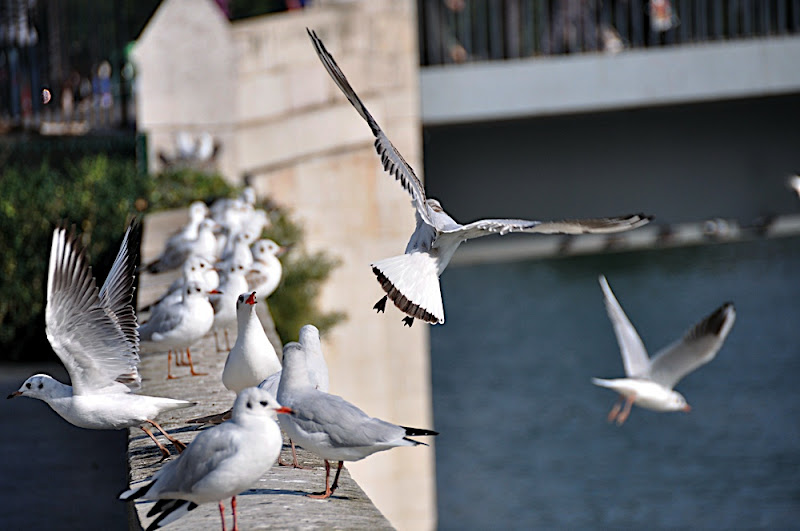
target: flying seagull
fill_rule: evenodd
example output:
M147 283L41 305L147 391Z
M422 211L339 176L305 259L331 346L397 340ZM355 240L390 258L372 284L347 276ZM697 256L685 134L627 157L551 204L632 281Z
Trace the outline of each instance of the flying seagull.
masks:
M84 251L79 247L79 237L59 227L54 230L50 254L45 315L46 333L49 342L69 373L71 385L66 385L45 374L32 375L8 399L21 396L42 400L67 421L81 428L102 430L121 429L138 426L154 441L166 458L170 453L143 424L148 423L162 432L181 451L186 445L167 434L154 420L160 413L196 405L189 401L133 394L142 384L138 371L139 355L139 336L132 302L136 253L142 227L135 219L128 227L114 263L103 286L98 289Z
M579 220L537 221L514 219L484 219L464 225L458 223L444 211L439 201L426 197L423 186L411 167L393 145L364 105L333 58L315 32L307 30L318 56L335 83L369 126L375 138L375 147L385 170L398 181L411 196L416 210L416 228L409 241L404 254L384 259L371 264L372 270L387 295L378 301L373 308L379 312L384 312L387 298L391 299L397 308L408 315L403 320L407 326L411 326L415 318L434 324L444 324L444 314L439 279L460 244L466 240L494 234L503 235L516 232L551 234L613 233L632 229L647 224L653 217L640 214L617 217Z
M664 348L650 359L641 339L619 304L605 278L601 274L599 281L604 294L605 305L621 350L626 377L615 379L591 379L594 384L611 389L619 393L620 397L608 416L609 423L615 420L621 426L628 417L633 404L657 411L687 411L691 409L684 397L672 389L682 378L713 359L723 344L735 321L735 310L732 302L725 303L690 329L683 338Z

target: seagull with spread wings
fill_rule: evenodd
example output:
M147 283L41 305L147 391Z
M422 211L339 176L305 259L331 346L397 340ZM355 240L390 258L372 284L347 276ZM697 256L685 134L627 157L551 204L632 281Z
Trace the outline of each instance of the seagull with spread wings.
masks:
M664 348L650 359L642 341L614 295L605 277L601 275L599 281L604 294L605 305L621 350L626 377L614 379L591 379L595 385L612 389L621 395L609 414L608 419L622 425L628 417L633 404L656 411L690 411L690 407L685 398L672 389L682 378L713 359L723 344L735 321L735 310L732 302L725 303L690 329L683 338Z
M112 268L103 286L98 290L84 251L80 249L77 235L56 227L52 240L47 287L47 300L45 316L47 338L67 370L72 385L66 385L45 374L32 375L9 398L21 396L42 400L67 421L78 427L97 430L120 429L138 426L155 442L165 458L170 453L143 424L148 423L160 430L180 451L186 446L170 436L153 420L160 414L171 410L193 406L194 402L133 394L142 384L138 371L139 355L139 339L136 316L132 305L136 251L141 232L140 226L135 220L128 228Z
M387 298L391 299L397 308L407 314L404 323L411 327L415 318L434 324L444 323L444 314L439 279L460 244L466 240L494 234L503 235L514 232L554 234L613 233L637 228L649 222L653 217L640 214L618 217L576 220L548 221L534 221L514 219L484 219L464 225L458 223L444 211L439 201L426 197L423 186L411 167L393 145L364 105L329 52L314 31L307 30L319 58L335 83L369 126L375 138L375 147L385 170L396 179L411 196L416 210L416 228L409 241L404 254L384 259L370 265L386 294L374 307L378 312L384 312Z

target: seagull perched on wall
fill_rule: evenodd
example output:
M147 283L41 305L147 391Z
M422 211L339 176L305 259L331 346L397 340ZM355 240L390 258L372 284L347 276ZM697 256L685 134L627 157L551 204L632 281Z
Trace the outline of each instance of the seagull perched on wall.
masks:
M633 404L657 411L690 411L690 407L683 396L672 389L682 378L713 359L723 344L735 321L735 308L730 302L724 304L689 330L684 337L663 349L650 359L640 337L620 306L605 278L601 274L599 281L604 294L605 305L621 350L626 377L614 379L592 378L593 384L614 390L621 395L608 416L609 422L615 421L621 426L628 417Z
M462 226L444 211L439 201L427 198L422 185L411 167L393 145L366 108L322 42L313 31L307 30L318 56L335 83L367 123L376 139L375 146L386 171L397 179L411 195L416 211L416 228L409 241L404 254L384 259L371 264L372 270L387 295L377 302L374 307L379 313L384 311L387 298L391 299L397 308L408 315L403 320L406 325L411 326L415 318L434 324L445 322L439 279L460 244L466 240L494 234L504 235L515 232L550 234L612 233L633 229L648 223L653 217L640 214L618 217L576 220L548 221L534 221L515 219L483 219Z

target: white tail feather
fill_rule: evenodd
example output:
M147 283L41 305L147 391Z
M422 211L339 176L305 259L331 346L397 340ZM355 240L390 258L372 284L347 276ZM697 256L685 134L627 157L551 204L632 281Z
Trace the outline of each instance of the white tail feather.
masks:
M444 313L438 275L438 261L428 253L415 252L384 259L371 264L374 270L378 270L391 285L383 282L384 289L397 307L412 317L420 318L416 306L431 315L434 319L423 319L432 322L444 323ZM404 303L403 298L407 299L408 303ZM392 288L398 292L393 294Z

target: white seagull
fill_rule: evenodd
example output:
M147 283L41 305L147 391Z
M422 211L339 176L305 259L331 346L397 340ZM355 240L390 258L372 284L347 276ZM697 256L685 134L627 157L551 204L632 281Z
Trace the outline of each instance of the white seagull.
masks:
M202 218L195 232L180 233L173 239L168 240L164 250L158 258L145 267L151 273L159 273L178 268L191 256L201 256L211 261L216 257L217 249L217 241L213 231L218 226L214 221L208 218ZM200 210L193 209L191 215L193 216L190 224L194 224L195 216L200 216Z
M691 409L684 397L672 389L683 377L712 360L723 344L735 321L735 308L729 301L694 326L679 340L663 349L650 359L641 339L619 304L605 278L601 274L599 281L604 294L605 305L621 350L626 377L615 379L591 379L594 384L614 390L621 395L609 414L608 421L622 425L628 417L633 404L657 411L687 411Z
M140 389L141 379L137 368L139 361L139 340L136 317L132 304L134 286L135 254L141 232L135 220L128 228L114 263L103 286L98 290L90 266L75 234L68 234L65 228L55 228L52 241L47 284L46 327L47 338L69 373L72 386L64 384L45 374L32 375L9 398L23 396L42 400L64 419L76 426L89 429L121 429L138 426L154 441L165 458L170 453L143 424L148 423L157 428L181 451L185 446L179 441L169 436L153 419L167 411L194 406L193 402L134 394L130 391Z
M224 506L221 500L231 497L234 529L238 529L236 506L236 495L248 489L274 464L281 450L282 438L276 419L278 413L289 414L291 410L278 404L274 397L264 390L251 388L241 391L234 404L232 420L223 424L201 432L178 458L165 464L146 485L127 490L118 497L122 500L144 499L157 501L146 516L158 516L147 526L148 531L162 527L176 520L203 503L218 502L223 531L225 530Z
M314 325L308 324L301 327L299 334L299 342L306 354L306 365L309 381L314 388L327 393L329 389L329 371L322 350L319 331ZM282 370L275 373L260 383L258 387L264 389L277 396L282 374ZM298 461L294 442L290 439L290 443L293 459L291 466L295 468L303 468ZM279 458L279 465L284 465Z
M250 266L251 270L246 276L249 291L257 291L259 296L264 300L268 298L277 288L280 283L283 271L281 262L278 258L287 251L287 247L282 247L273 241L268 239L262 239L257 241L252 245L251 250L253 261Z
M171 373L172 352L186 351L190 367L190 372L194 377L207 374L196 372L192 361L190 348L205 335L210 331L214 322L214 311L208 299L209 294L218 294L219 290L205 290L197 283L191 282L184 288L182 298L170 304L162 304L155 306L149 320L139 327L142 352L168 352L168 370L167 379L175 378Z
M251 270L243 264L232 263L222 272L219 290L220 294L214 296L210 299L214 312L213 328L217 352L222 352L218 339L218 331L223 330L225 339L225 350L230 351L228 328L237 322L236 303L238 294L248 291L246 276Z
M378 312L384 311L387 297L391 299L396 307L408 315L403 321L411 327L414 317L430 323L444 323L444 312L440 290L439 279L460 244L466 240L494 234L502 235L515 232L553 234L612 233L637 228L649 222L653 217L640 214L619 217L576 220L548 221L534 221L514 219L485 219L462 225L448 215L437 200L426 198L423 186L412 169L393 145L366 108L322 42L313 31L307 30L320 60L336 84L367 123L376 139L375 146L386 171L397 179L412 197L416 212L416 226L403 255L387 258L371 264L372 270L387 295L377 302L374 307Z
M292 409L293 415L280 418L281 427L293 441L324 459L326 474L324 492L308 495L315 498L329 498L338 486L338 478L344 461L357 461L377 452L400 446L416 446L424 443L408 438L412 436L439 435L434 431L400 426L369 416L357 407L340 397L315 389L309 378L305 351L299 343L290 342L283 349L283 372L278 390L279 402ZM339 461L333 484L329 486L330 461Z
M281 364L273 347L266 334L256 313L256 291L249 293L244 293L239 296L236 302L237 322L238 328L236 341L229 353L225 363L222 375L222 381L225 387L237 394L246 388L256 386L273 374L281 371Z
M218 272L208 260L200 256L190 256L184 263L182 267L182 275L173 282L165 293L153 304L140 308L140 312L151 310L156 306L160 304L171 304L179 300L183 297L184 288L190 283L197 283L201 289L208 291L217 289L220 281Z

